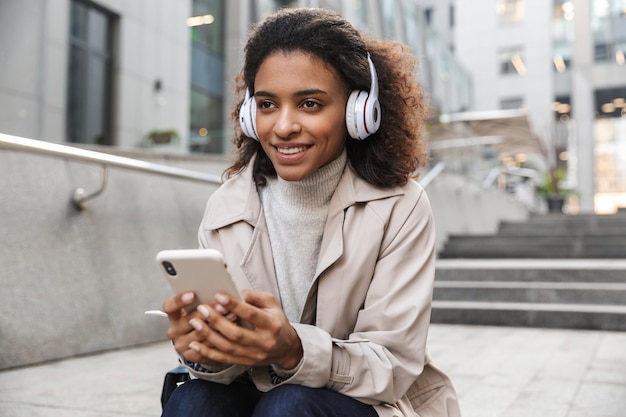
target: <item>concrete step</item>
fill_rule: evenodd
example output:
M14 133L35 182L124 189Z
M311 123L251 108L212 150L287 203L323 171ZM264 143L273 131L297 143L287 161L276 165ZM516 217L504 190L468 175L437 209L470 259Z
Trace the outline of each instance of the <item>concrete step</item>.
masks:
M440 252L439 257L445 259L462 258L507 259L512 257L523 258L562 259L572 259L576 258L593 259L613 259L626 258L626 247L586 247L566 246L545 248L530 246L495 246L479 243L472 245L453 245L447 246Z
M503 302L542 303L577 304L620 305L626 306L626 283L550 282L509 281L505 282L493 281L449 281L435 282L434 294L433 298L437 300L456 301L477 301L486 302L499 301Z
M588 258L597 259L626 258L626 215L622 213L611 215L551 215L531 216L526 222L504 222L500 224L497 235L450 235L439 254L441 258L542 258Z
M582 236L547 235L541 236L471 235L451 236L438 255L442 258L574 258L592 258L596 259L621 258L626 258L626 235L620 236L595 236L590 235Z
M436 282L449 280L456 281L496 281L500 282L515 281L545 282L598 283L626 283L626 260L614 259L599 260L587 259L460 259L439 259L437 263Z
M465 301L433 301L433 307L431 319L431 323L462 324L489 325L503 326L559 328L624 331L626 331L626 306L541 303L509 303Z
M530 216L524 223L533 224L566 224L573 225L596 224L597 225L614 222L626 222L626 212L622 213L617 213L608 215L590 214L567 215L561 214L546 214Z
M581 224L545 223L544 222L530 223L502 222L499 226L498 235L513 236L543 236L548 235L571 236L591 235L598 236L606 235L609 236L626 236L626 221L621 221L617 222L602 222L602 224Z
M622 246L626 244L626 235L611 235L607 236L593 235L564 235L544 234L542 235L523 236L499 235L451 235L450 238L453 239L452 244L465 244L470 245L481 244L491 244L495 246L503 245L530 246L534 245L543 247L560 246L583 245L609 246L614 245Z
M456 260L438 259L433 300L432 323L497 325L616 330L626 330L626 260L546 260L542 259Z

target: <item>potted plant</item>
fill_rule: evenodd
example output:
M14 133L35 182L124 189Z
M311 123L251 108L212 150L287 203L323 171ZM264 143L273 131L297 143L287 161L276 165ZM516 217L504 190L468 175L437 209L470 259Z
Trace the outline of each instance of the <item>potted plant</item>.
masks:
M143 144L144 147L171 147L176 145L180 143L180 136L176 130L171 129L169 130L154 130L148 133L144 139Z
M549 170L543 177L537 186L538 193L543 196L546 202L549 212L554 213L562 213L565 202L569 196L573 193L573 190L564 185L567 173L565 168L560 167Z

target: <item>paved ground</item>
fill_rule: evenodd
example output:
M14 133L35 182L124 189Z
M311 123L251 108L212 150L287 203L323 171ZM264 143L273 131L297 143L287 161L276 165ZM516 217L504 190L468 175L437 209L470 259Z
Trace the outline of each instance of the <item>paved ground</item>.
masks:
M464 417L626 417L626 332L612 332L477 326L432 325L429 344L431 353L436 363L450 374L457 387ZM168 342L65 360L43 365L0 372L0 417L85 417L158 416L160 412L160 389L165 372L176 365L176 358Z

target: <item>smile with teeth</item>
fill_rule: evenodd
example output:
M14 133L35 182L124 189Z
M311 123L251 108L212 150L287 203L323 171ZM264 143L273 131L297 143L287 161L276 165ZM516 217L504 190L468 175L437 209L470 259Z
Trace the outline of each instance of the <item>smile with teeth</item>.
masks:
M277 149L279 153L289 155L294 154L305 151L307 148L307 146L298 146L300 147L295 147L283 148L277 147Z

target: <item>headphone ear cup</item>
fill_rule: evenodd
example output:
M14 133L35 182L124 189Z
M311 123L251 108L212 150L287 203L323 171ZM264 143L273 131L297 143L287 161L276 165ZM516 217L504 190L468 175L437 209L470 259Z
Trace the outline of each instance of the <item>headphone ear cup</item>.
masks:
M256 129L256 103L253 96L252 98L248 93L240 109L239 116L240 125L243 132L246 136L259 141Z
M367 99L368 101L368 92L363 90L354 90L349 97L346 109L346 123L349 135L354 139L362 140L370 135L366 128L364 115Z
M381 120L381 109L379 101L377 97L368 97L365 106L364 115L365 129L368 135L374 134L378 130L380 126Z
M357 98L360 92L359 90L354 90L350 95L347 102L346 109L346 125L348 132L349 136L354 139L360 139L358 129L356 117L356 104Z

